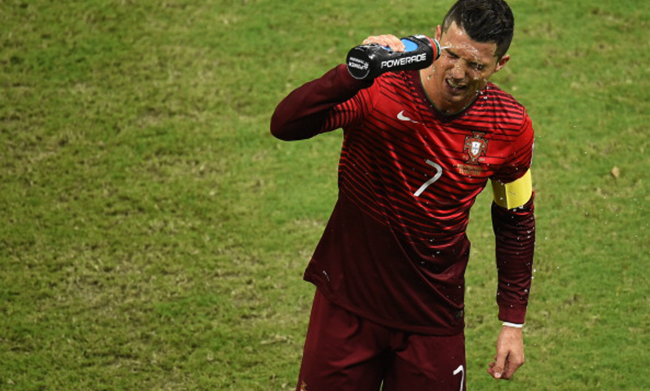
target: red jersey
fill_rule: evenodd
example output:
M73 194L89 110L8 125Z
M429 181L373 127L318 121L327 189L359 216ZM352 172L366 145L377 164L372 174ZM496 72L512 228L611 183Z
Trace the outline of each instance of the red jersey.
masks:
M445 116L436 110L425 95L418 71L388 73L370 82L354 80L343 65L292 92L278 107L272 119L272 133L281 139L301 139L339 128L345 129L339 168L339 199L305 274L305 279L314 283L329 300L363 317L386 326L418 333L444 335L460 332L464 325L464 274L468 261L470 244L465 234L471 206L490 178L510 183L526 173L532 161L533 129L525 108L491 82L464 111L454 116ZM502 320L523 323L531 278L534 241L534 222L532 199L524 208L511 212L493 205L493 218L497 241L497 258L499 273L498 301Z

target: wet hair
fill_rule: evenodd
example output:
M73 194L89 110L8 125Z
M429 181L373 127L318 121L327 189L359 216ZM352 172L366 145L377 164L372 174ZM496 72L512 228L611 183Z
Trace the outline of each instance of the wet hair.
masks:
M495 54L498 59L501 59L507 52L511 43L514 31L514 17L510 8L506 2L502 0L458 0L448 12L443 21L442 31L447 32L453 21L474 41L482 43L495 43L497 46Z

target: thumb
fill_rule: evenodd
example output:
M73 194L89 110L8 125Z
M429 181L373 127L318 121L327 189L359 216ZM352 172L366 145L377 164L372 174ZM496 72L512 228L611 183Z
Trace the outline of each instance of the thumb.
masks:
M493 373L495 378L497 379L501 379L505 370L506 361L507 355L497 351L497 355L495 359L495 363L493 369Z

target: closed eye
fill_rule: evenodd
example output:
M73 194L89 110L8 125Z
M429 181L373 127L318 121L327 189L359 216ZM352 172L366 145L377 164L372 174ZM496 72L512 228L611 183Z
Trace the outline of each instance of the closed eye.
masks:
M448 49L446 49L445 52L448 56L456 59L460 57L455 53Z

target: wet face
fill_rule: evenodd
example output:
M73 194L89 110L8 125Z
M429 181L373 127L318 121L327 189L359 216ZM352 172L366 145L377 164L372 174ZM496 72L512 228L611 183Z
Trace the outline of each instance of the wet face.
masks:
M443 33L438 25L437 38L443 48L440 58L436 60L432 67L422 73L429 79L425 83L425 87L429 96L438 109L447 114L454 113L460 111L469 105L486 85L490 77L504 66L510 58L506 55L498 61L495 52L497 47L496 43L479 43L472 40L456 23L452 23L448 30Z

